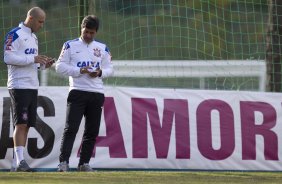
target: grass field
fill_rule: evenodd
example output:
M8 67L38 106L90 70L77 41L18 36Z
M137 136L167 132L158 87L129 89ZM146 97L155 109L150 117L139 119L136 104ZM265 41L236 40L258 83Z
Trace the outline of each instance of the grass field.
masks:
M153 172L145 171L97 171L99 172L88 173L70 172L66 173L50 172L21 173L0 172L0 184L4 183L13 184L19 183L24 184L48 184L67 184L73 184L77 183L82 184L88 183L95 184L165 184L282 184L282 173L278 172L207 172L163 172L151 171Z

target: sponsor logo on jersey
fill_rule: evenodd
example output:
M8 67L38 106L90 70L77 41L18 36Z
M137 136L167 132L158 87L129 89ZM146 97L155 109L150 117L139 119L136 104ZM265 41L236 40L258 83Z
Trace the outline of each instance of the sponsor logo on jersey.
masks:
M83 68L81 67L91 66L97 68L100 66L99 62L87 61L81 61L77 63L77 67Z
M25 50L25 54L37 54L37 49L35 48L28 48Z

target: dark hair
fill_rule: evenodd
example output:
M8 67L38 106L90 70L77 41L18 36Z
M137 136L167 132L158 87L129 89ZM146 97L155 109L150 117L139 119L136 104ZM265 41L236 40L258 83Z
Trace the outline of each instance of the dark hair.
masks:
M97 31L98 31L99 27L99 20L97 16L93 15L87 15L82 21L81 28L94 29Z

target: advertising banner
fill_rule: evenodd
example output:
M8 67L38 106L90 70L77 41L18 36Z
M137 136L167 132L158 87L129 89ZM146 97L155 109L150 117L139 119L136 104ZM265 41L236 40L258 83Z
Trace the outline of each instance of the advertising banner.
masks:
M281 106L282 94L276 93L231 91L188 90L184 89L163 89L112 87L107 86L105 90L106 99L103 108L100 132L89 164L94 168L101 169L184 170L233 170L256 171L282 171L282 164L280 160L282 154L281 149L282 133L282 110ZM55 170L59 162L60 146L66 118L66 103L68 92L68 87L42 87L39 89L36 127L30 129L24 156L31 167L41 170ZM10 168L13 154L13 126L10 108L11 104L8 90L3 86L0 90L0 170L6 170ZM77 168L81 139L84 127L84 119L82 119L79 131L76 137L70 160L70 168Z

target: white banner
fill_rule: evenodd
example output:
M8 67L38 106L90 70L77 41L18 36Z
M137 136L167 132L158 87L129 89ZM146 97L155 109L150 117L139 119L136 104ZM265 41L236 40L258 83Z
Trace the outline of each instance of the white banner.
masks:
M100 131L90 164L93 168L108 169L133 169L198 170L241 170L282 171L282 165L280 161L282 137L282 111L281 104L282 94L277 93L193 90L157 89L106 87L106 100L104 106ZM41 87L39 91L37 115L38 114L37 126L30 129L25 157L30 166L39 170L53 170L58 166L61 140L65 122L66 100L68 93L68 87ZM0 170L9 169L11 165L12 155L12 136L13 128L10 109L10 99L7 88L1 87L0 92ZM76 168L79 160L79 151L84 124L83 118L71 155L70 162L70 168Z

